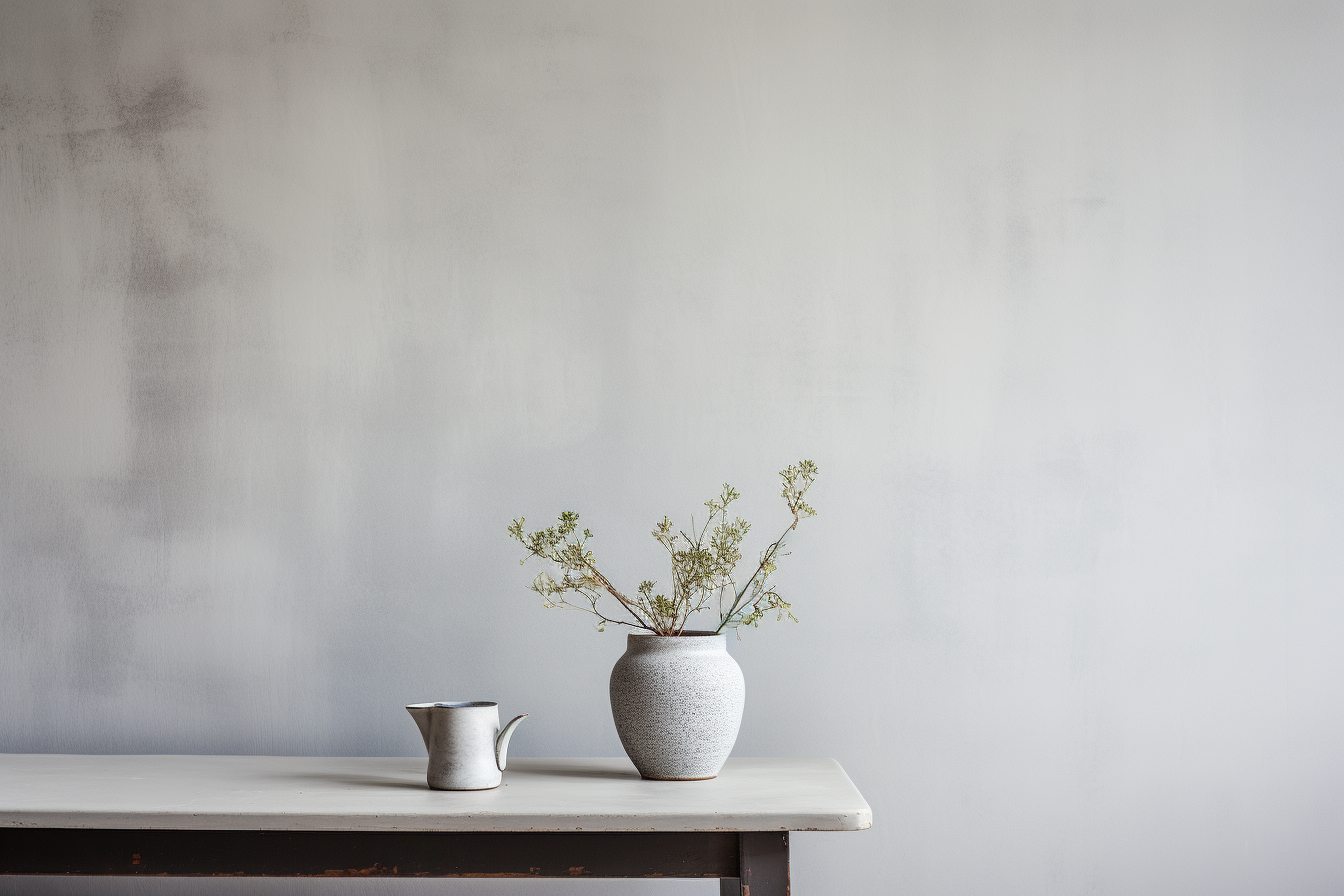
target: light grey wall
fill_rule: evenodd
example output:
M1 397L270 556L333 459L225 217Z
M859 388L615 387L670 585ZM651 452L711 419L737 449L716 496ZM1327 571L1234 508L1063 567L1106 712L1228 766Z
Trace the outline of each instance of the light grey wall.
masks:
M728 479L763 537L783 520L773 472L803 456L821 464L815 505L780 576L802 622L751 630L733 647L750 687L738 755L834 755L876 810L869 833L796 837L795 891L806 894L1326 894L1344 889L1344 226L1344 18L1339 4L1049 3L611 3L4 3L0 27L0 750L415 755L421 747L404 702L485 697L533 715L513 741L518 755L618 755L604 688L623 639L536 604L504 525L578 509L622 581L665 575L647 528L665 512L682 519ZM340 893L709 893L711 884L345 884ZM156 881L125 892L317 892L298 883ZM5 892L71 891L72 882L3 882Z

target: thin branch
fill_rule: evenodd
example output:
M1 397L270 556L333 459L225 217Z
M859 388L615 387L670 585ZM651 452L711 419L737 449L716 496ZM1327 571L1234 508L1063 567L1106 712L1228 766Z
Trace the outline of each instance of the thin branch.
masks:
M755 571L737 594L728 614L722 616L718 627L714 630L715 634L720 633L729 620L737 613L743 597L783 544L785 538L796 526L799 518L795 517L793 524L786 528L779 538L766 549Z

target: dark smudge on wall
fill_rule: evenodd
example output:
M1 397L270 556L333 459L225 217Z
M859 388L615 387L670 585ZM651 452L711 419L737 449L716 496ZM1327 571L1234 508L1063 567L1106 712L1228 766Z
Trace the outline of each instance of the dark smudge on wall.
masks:
M0 82L0 123L5 177L16 177L18 193L35 218L82 219L81 241L40 264L78 270L78 286L121 308L113 317L118 333L101 335L121 348L129 447L119 468L93 477L9 477L7 511L24 522L7 528L3 556L18 585L64 603L79 665L46 670L75 688L97 694L115 693L132 673L138 652L153 648L136 641L155 626L146 623L166 607L203 596L199 578L180 573L174 552L180 541L207 537L221 498L208 473L217 449L223 387L218 361L221 339L230 339L230 322L250 317L268 301L268 254L213 209L206 155L212 130L209 92L189 79L172 53L159 68L123 64L135 51L125 43L128 10L122 6L90 8L85 44L64 47L78 69L57 89L36 90ZM40 364L42 342L63 338L47 324L46 335L9 333L23 340ZM80 314L78 294L51 296ZM18 616L5 621L20 628L36 621Z

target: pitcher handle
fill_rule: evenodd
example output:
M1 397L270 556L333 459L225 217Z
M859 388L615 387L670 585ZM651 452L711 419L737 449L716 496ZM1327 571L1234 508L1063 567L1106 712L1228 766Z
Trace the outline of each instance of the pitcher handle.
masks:
M507 758L507 749L513 732L519 723L530 714L524 713L512 719L499 733L496 740L495 751L497 767L501 771L506 770Z

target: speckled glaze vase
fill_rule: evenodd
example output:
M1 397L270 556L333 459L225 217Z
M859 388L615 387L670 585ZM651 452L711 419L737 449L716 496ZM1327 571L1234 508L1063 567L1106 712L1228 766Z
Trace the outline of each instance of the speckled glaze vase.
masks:
M705 780L716 776L731 752L739 730L745 699L745 683L740 667L726 650L726 635L706 632L686 632L679 636L628 634L627 648L610 673L610 699L616 729L627 754L643 777L664 780Z

